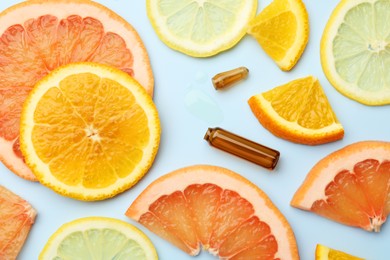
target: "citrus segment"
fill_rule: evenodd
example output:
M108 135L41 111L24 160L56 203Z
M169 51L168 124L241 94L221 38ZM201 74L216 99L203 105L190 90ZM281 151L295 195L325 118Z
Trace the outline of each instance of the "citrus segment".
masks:
M61 226L49 239L39 256L39 260L58 259L94 259L98 260L113 259L130 259L149 260L158 259L156 251L153 245L146 235L137 228L125 222L116 219L103 217L87 217L72 221Z
M362 258L356 257L341 251L330 248L320 244L317 244L315 254L315 260L341 260L339 259L346 260L365 260Z
M35 220L36 212L29 203L4 187L0 185L0 259L16 259L26 239Z
M387 25L389 20L390 4L388 1L378 0L369 1L365 0L351 1L344 0L340 2L331 15L325 28L321 42L321 61L323 69L328 79L337 90L346 96L352 99L367 105L381 105L390 104L390 77L388 76L390 72L389 66L390 58L390 31Z
M359 227L368 231L372 231L379 232L381 225L385 222L387 217L390 212L390 143L386 142L372 141L365 141L352 144L332 153L321 160L314 166L308 174L304 182L296 192L291 202L292 206L310 211L343 224L351 226Z
M148 17L159 38L167 45L171 48L191 56L200 57L204 57L211 56L231 48L238 43L241 38L245 35L245 25L255 16L257 8L257 0L230 0L226 1L210 0L204 0L200 1L196 0L160 0L156 1L146 0Z
M241 176L227 169L215 166L197 165L176 170L156 180L145 189L131 205L126 212L127 216L137 221L190 255L197 255L200 251L200 245L211 253L225 259L251 259L266 258L299 259L294 235L287 221L266 195L256 186Z
M309 36L309 20L305 5L301 0L275 0L257 15L248 25L247 32L256 39L265 52L271 57L282 70L291 70L295 65L301 56L307 44Z
M7 9L0 14L0 80L0 160L15 173L28 180L37 180L25 163L20 153L19 140L19 127L22 104L35 83L55 68L72 62L89 61L115 66L132 76L152 95L154 82L148 56L143 44L135 29L123 19L107 8L93 1L81 0L33 0L18 4Z
M54 71L38 82L26 100L22 115L21 128L21 147L27 163L41 183L48 186L61 194L82 200L96 200L111 197L131 187L145 174L151 165L157 152L160 138L160 125L156 108L151 98L139 84L127 74L115 68L95 63L75 63L61 67Z
M298 79L277 87L268 91L251 97L248 101L248 103L252 111L261 124L272 133L277 136L293 142L311 145L316 145L334 141L343 138L344 132L343 127L338 121L319 82L315 77L309 76L309 77Z

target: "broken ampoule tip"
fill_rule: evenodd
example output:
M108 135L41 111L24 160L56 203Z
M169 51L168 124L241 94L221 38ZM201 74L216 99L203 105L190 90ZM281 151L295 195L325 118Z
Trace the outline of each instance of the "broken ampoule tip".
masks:
M204 138L210 145L237 156L252 162L270 170L273 170L276 166L278 162L280 156L280 152L271 148L262 145L227 131L218 127L214 128L208 128Z
M249 70L245 67L240 67L235 69L223 72L217 74L212 78L212 82L215 89L217 90L226 88L246 78L249 72Z

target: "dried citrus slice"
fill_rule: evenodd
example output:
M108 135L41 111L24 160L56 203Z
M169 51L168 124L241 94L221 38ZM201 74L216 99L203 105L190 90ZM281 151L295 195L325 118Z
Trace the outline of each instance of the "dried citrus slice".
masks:
M41 183L53 189L60 194L82 200L98 200L111 197L131 187L147 172L152 163L157 152L160 138L160 124L156 108L151 98L140 84L127 74L115 68L95 63L73 63L56 69L38 82L27 98L23 108L21 122L21 147L27 163Z
M321 60L323 69L328 79L337 90L346 96L352 99L367 105L381 105L390 104L390 30L388 24L390 17L390 2L382 0L342 0L338 5L333 12L329 19L323 34L321 42Z
M26 239L35 220L36 212L29 203L4 187L0 185L0 259L16 259Z
M255 16L257 8L257 0L231 0L227 1L213 0L147 0L147 13L153 27L160 39L171 48L191 56L200 57L204 57L211 56L231 48L238 43L245 33L247 23Z
M212 254L217 255L222 259L299 259L295 238L290 226L284 216L274 205L263 191L243 177L227 169L215 166L197 165L180 169L163 176L156 180L145 189L127 210L126 215L135 220L190 255L197 255L200 251L200 244Z
M116 219L103 217L87 217L72 221L61 226L49 239L39 256L38 260L67 259L93 259L97 260L116 259L158 260L156 250L148 237L137 228L130 224Z
M301 56L307 44L309 36L309 20L305 5L301 0L274 0L258 15L249 23L247 32L255 38L264 50L276 63L281 69L287 71L292 69Z
M139 36L132 26L112 11L97 3L87 0L31 0L20 3L7 9L0 14L0 147L0 159L7 167L20 176L29 180L37 180L24 162L19 145L19 127L22 105L29 92L37 81L52 70L59 66L73 62L85 61L96 62L114 66L126 72L135 78L152 95L154 82L149 60L146 50Z
M385 222L390 210L390 142L366 141L352 144L332 153L321 160L314 166L308 174L304 182L296 192L291 202L291 206L310 211L343 224L351 226L359 227L368 231L374 231L379 232L381 225Z
M320 244L317 244L315 254L315 260L365 260L362 258L356 257L341 251L330 248Z
M313 145L321 144L334 141L343 138L344 132L343 127L338 121L319 82L315 77L310 76L292 81L263 93L253 96L248 101L249 105L252 111L262 125L272 133L277 136L293 142L304 144Z

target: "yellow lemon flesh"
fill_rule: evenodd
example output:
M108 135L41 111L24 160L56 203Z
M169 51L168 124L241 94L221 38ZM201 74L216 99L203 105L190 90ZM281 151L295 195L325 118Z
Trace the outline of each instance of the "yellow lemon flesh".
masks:
M257 8L257 0L228 0L224 1L216 0L147 0L147 13L154 29L161 40L168 46L173 49L194 57L204 57L211 56L235 46L245 34L247 23L255 16Z
M335 88L344 95L354 100L367 105L383 105L390 104L390 27L388 26L390 19L390 2L383 0L342 0L338 5L333 12L328 22L324 31L321 43L321 61L323 69L328 79Z
M65 224L58 229L49 239L39 256L38 260L67 259L92 259L96 260L117 259L158 260L156 251L153 245L146 235L135 227L125 222L116 219L103 217L88 217L75 220Z

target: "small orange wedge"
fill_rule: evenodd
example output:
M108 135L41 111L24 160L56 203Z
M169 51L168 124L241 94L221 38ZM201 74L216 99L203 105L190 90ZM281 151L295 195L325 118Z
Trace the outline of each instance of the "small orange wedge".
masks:
M248 101L249 106L256 117L263 126L276 136L297 143L311 145L317 145L342 139L344 135L344 130L333 111L329 102L318 80L312 76L297 79L263 93L252 96Z
M243 177L227 169L215 166L197 165L179 169L161 177L148 186L131 205L126 212L127 216L137 221L155 233L173 244L190 255L197 255L200 251L200 245L214 255L218 255L222 259L299 259L296 242L292 229L283 215L274 205L263 191Z
M349 226L359 227L365 230L379 232L381 225L385 222L390 210L390 142L370 141L365 141L352 144L332 153L321 160L311 169L303 183L292 198L291 205L298 208L310 211L322 216Z
M356 257L346 253L345 252L330 248L320 244L317 244L315 254L315 260L365 260L362 258Z
M9 259L16 259L26 239L35 220L36 212L29 203L4 187L0 185L0 259L8 260Z

